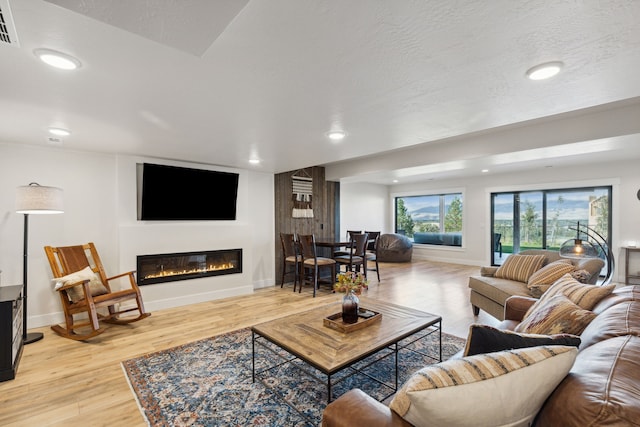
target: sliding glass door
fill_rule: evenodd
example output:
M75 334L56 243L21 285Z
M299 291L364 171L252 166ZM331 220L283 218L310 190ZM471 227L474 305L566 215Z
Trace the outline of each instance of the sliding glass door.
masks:
M517 248L519 243L513 237L518 233L514 233L514 229L519 227L518 213L516 193L494 193L492 196L492 235L493 239L492 246L492 265L501 265L504 257L514 252L514 248Z
M492 265L501 265L507 255L529 249L547 249L558 250L565 240L575 238L575 232L569 230L569 226L575 226L578 222L593 228L610 243L611 225L611 186L605 187L562 189L496 193L491 194L492 234L491 245Z

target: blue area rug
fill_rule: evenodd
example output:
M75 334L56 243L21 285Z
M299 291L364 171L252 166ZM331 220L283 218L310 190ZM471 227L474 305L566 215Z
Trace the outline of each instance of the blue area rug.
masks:
M150 426L318 426L327 401L326 376L297 360L262 373L255 383L252 382L252 349L250 328L236 331L124 361L122 365L143 414ZM340 381L333 388L334 399L352 388L360 388L377 399L382 399L393 391L362 374L349 375L353 371L346 370L332 378L332 382ZM390 384L394 383L394 355L378 360L386 350L357 364L364 372ZM418 369L435 361L431 358L406 349L399 352L399 385ZM287 353L267 343L268 349L256 344L256 371L277 364L279 356L288 357ZM432 357L438 358L438 333L434 333L407 346ZM442 333L442 356L445 361L464 346L464 339ZM319 377L321 381L314 380L312 376Z

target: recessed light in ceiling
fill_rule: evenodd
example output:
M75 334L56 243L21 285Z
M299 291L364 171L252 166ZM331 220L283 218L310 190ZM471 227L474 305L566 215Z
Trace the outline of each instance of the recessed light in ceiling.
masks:
M49 133L50 133L57 136L68 136L72 133L69 130L61 128L55 128L51 127L50 129L49 127Z
M70 55L50 49L40 48L33 51L36 56L41 60L47 64L56 68L64 70L74 70L81 67L81 62L76 58Z
M395 179L391 182L396 183L400 182L396 179Z
M482 169L481 172L483 173L487 173L490 171L487 169Z
M254 164L259 164L260 162L260 160L258 159L252 158L254 159L250 159L249 162L250 163L256 165Z
M541 80L550 78L554 76L559 73L563 66L563 62L556 61L554 62L549 62L537 65L527 70L526 74L529 79L534 80Z
M338 130L334 130L336 131L331 131L327 133L327 135L331 140L335 141L339 141L345 138L346 134L346 132Z

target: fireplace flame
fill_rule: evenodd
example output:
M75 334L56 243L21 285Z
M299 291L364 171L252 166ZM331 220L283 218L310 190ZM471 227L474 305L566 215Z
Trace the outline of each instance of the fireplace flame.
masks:
M144 276L145 279L151 279L155 278L175 276L180 275L193 274L206 273L216 271L231 269L235 268L235 263L228 262L230 263L211 264L204 268L184 269L180 270L163 270L156 273L149 274Z

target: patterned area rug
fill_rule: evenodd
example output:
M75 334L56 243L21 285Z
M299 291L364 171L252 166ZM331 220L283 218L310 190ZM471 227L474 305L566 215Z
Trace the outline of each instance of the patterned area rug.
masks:
M262 373L256 381L252 383L252 349L250 328L236 331L124 361L122 365L143 414L151 426L318 426L327 401L326 376L297 360ZM389 350L377 354L355 365L364 372L349 376L353 371L346 370L332 378L332 382L337 382L332 391L334 399L352 388L358 387L381 401L393 391L370 379L368 375L390 384L394 383L394 354ZM399 384L403 383L416 370L435 361L431 357L438 358L437 343L438 334L434 333L415 342L400 342L408 347L399 352ZM256 371L278 364L279 356L288 357L287 353L265 342L267 348L256 344ZM442 356L445 361L464 346L464 339L442 333Z

